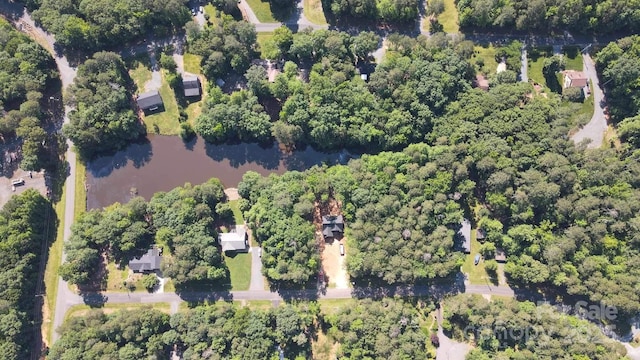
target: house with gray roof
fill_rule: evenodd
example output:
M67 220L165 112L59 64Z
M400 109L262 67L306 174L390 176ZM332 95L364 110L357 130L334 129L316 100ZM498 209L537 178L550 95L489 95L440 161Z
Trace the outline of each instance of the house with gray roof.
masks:
M160 249L155 247L150 248L145 254L138 258L132 259L128 264L129 268L134 272L140 273L147 272L152 272L160 269L160 265L162 257Z
M247 251L248 249L246 228L244 224L238 224L232 229L226 233L220 233L218 237L218 242L224 252L230 251L243 252Z
M140 94L137 99L137 103L139 108L146 112L152 112L158 110L163 110L164 108L163 101L158 91L156 89L155 91L151 91Z
M185 97L199 97L201 94L201 90L199 78L197 76L185 75L182 78L183 89Z
M342 215L329 215L321 217L323 221L322 226L322 232L325 239L332 238L340 237L344 231L344 221Z

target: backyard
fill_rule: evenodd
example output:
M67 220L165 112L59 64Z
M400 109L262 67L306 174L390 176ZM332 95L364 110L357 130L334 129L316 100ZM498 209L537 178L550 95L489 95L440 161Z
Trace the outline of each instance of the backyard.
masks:
M304 0L304 16L311 22L315 24L322 25L327 24L323 9L321 0Z
M445 9L438 17L438 21L443 27L443 31L446 33L459 33L458 16L455 0L444 0Z
M461 268L463 273L467 274L470 284L487 284L498 285L498 279L489 275L485 268L485 259L481 259L477 265L474 265L474 257L479 253L481 244L476 237L476 229L472 227L471 234L471 253L466 255L464 264Z
M144 116L144 122L148 133L158 133L164 135L176 135L180 132L179 114L178 107L173 89L172 90L167 81L167 70L161 70L162 78L162 84L159 90L159 92L164 104L164 110L156 113Z

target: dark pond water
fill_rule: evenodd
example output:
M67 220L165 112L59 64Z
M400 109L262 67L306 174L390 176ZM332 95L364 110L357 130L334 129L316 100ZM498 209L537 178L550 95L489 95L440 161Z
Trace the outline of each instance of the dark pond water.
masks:
M194 184L202 183L212 177L218 177L226 187L236 187L245 172L252 170L264 175L272 173L280 174L288 170L304 170L320 163L344 163L351 157L347 152L335 153L323 153L310 148L288 154L282 153L277 146L265 148L255 144L217 145L207 144L201 137L185 144L178 136L158 136L150 135L147 142L132 145L114 155L97 159L87 165L87 205L89 209L105 207L115 202L126 203L131 197L131 190L135 188L140 196L149 199L157 191L168 191L187 182Z

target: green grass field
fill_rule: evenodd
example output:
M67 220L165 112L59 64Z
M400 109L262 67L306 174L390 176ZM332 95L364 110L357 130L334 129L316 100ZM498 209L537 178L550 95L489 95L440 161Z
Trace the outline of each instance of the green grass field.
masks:
M491 45L487 47L478 46L474 46L474 53L472 57L472 62L476 68L476 70L486 76L492 75L496 73L497 67L497 63L495 59L496 49ZM483 63L483 67L478 65L478 60L481 59Z
M466 255L465 261L461 269L464 273L468 274L469 278L469 282L472 284L492 284L497 285L497 279L492 279L487 273L485 269L484 263L485 259L481 259L478 265L474 265L474 259L475 255L479 253L480 245L476 238L476 229L472 227L471 236L471 253Z
M161 96L164 104L164 111L148 115L144 117L144 122L148 133L156 133L155 126L157 126L159 134L166 135L177 135L180 130L179 116L178 107L173 89L171 89L166 79L167 74L166 70L162 70L162 85L159 90Z
M132 310L137 309L152 308L168 314L170 313L171 307L169 303L160 302L158 303L149 304L133 303L114 303L106 304L100 308L105 314L109 314L119 310ZM83 305L76 305L71 307L65 316L65 321L72 317L83 316L94 309L87 305L81 304Z
M273 23L278 21L274 17L273 13L271 9L271 5L268 1L254 0L247 0L247 2L253 11L260 22L265 23Z
M239 290L248 290L249 288L251 276L251 253L237 253L229 256L225 254L224 257L225 262L229 270L232 290L238 291Z
M76 164L75 194L74 213L74 219L77 219L80 214L86 211L86 166L77 157Z
M150 66L150 61L148 56L145 52L145 54L139 55L133 58L127 59L125 61L127 66L129 70L129 74L137 88L139 92L144 92L144 85L150 80L152 76Z
M320 306L321 310L324 314L335 314L342 309L348 307L352 307L357 303L357 299L348 298L350 299L324 299L317 301Z
M62 190L61 201L55 204L55 209L56 215L59 221L55 241L49 248L49 252L44 276L45 292L45 302L47 309L43 318L42 328L46 338L44 339L49 345L53 335L53 314L55 314L57 292L59 283L58 278L58 271L61 264L64 240L64 219L66 199L66 189Z
M191 73L194 74L201 74L201 66L200 66L202 58L201 56L188 53L185 53L183 57L184 64L184 68L185 72Z
M553 55L551 48L545 48L537 48L531 49L527 52L528 58L528 75L529 79L542 86L543 86L545 91L550 91L549 87L547 86L545 78L543 74L543 68L545 59Z
M261 32L257 33L257 41L256 41L259 47L261 54L261 58L265 59L264 50L267 43L267 42L273 38L273 33L267 32Z
M563 53L566 64L565 69L569 70L583 71L583 60L582 56L578 47L571 46L563 47Z
M455 33L459 32L458 15L456 5L454 0L444 0L445 9L444 12L438 15L438 20L443 27L444 32L449 33Z
M326 18L324 13L321 0L304 0L304 14L307 19L314 24L323 25L327 24Z
M236 224L243 224L244 220L241 212L238 205L239 200L232 200L228 202L234 214L234 220Z

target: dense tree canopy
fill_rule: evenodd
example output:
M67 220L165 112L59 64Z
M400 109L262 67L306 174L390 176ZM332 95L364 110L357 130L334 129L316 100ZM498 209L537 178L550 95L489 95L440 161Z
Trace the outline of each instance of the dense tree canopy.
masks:
M0 212L0 347L3 359L14 360L29 358L29 353L32 349L33 320L36 286L38 279L38 266L41 259L43 242L52 241L44 236L55 234L55 213L50 203L34 190L28 190L21 194L13 197L4 206Z
M143 0L72 0L68 1L48 0L42 0L33 16L36 21L42 24L45 29L55 34L57 43L70 50L88 53L116 46L148 35L152 32L158 35L163 35L181 27L191 18L186 6L187 0L155 0L151 1Z
M342 308L337 314L326 316L326 321L331 325L328 334L340 343L338 356L342 358L353 359L397 360L402 359L427 359L426 346L426 337L420 328L418 313L414 307L403 302L389 299L380 301L364 300L358 302L355 306Z
M599 72L602 76L603 82L607 90L607 100L612 118L616 122L620 122L626 118L640 115L640 84L637 82L640 77L640 36L634 34L634 36L623 38L615 42L609 44L596 55L596 65Z
M251 60L256 56L255 49L257 36L254 25L245 21L237 21L228 15L222 14L220 18L213 19L214 23L201 30L197 27L187 33L187 46L190 53L202 56L201 64L205 75L211 80L224 76L232 70L239 74L243 74L249 68Z
M489 29L493 28L514 29L525 31L549 31L555 29L566 29L578 32L596 32L601 33L621 31L632 33L637 32L640 28L640 7L639 3L620 0L597 0L591 1L575 0L535 0L529 1L521 0L504 2L495 0L456 0L459 17L459 23L464 28L478 28Z
M42 93L57 75L53 61L50 55L39 45L13 28L10 24L0 19L0 136L6 140L16 135L22 139L22 147L21 168L28 170L39 170L45 166L45 147L42 142L48 137L43 128L46 117L41 109Z
M445 325L457 340L474 341L477 346L466 358L470 360L509 359L539 359L543 360L562 359L575 359L612 360L622 358L626 353L624 346L607 338L597 326L585 320L581 320L558 312L550 305L537 306L531 302L520 302L509 299L493 299L489 302L479 295L459 295L445 301Z
M311 223L315 207L327 204L333 196L337 199L347 220L347 238L351 247L347 263L351 277L364 279L373 278L389 283L407 283L447 276L457 270L462 256L454 251L453 229L462 219L461 207L450 197L457 192L472 196L473 184L467 178L467 169L448 148L413 145L401 153L383 153L351 161L348 166L334 166L327 169L314 168L303 173L289 172L282 176L261 177L254 173L246 173L238 191L252 206L246 217L254 229L254 234L264 247L263 270L268 279L276 281L304 282L318 270L318 252Z
M332 0L326 2L334 16L340 18L349 17L360 18L373 21L380 20L389 23L405 24L418 20L418 2L415 0L366 0L362 1L346 0Z
M218 250L214 223L217 219L216 205L224 201L225 197L222 185L218 179L212 179L203 184L194 186L188 184L166 193L162 192L155 194L148 204L141 198L135 198L125 205L115 204L102 210L92 210L80 215L72 227L72 237L65 243L66 261L60 268L61 277L71 283L83 285L95 280L103 254L107 253L107 258L123 265L133 257L142 255L154 241L166 250L161 267L165 276L172 278L178 288L193 282L208 283L224 280L227 275L226 267Z
M73 83L68 90L69 97L66 101L77 108L70 114L71 121L63 129L64 134L71 139L84 158L91 158L101 153L121 149L142 135L144 130L131 108L131 95L128 89L130 81L124 64L118 54L107 52L100 52L78 67L78 74Z

